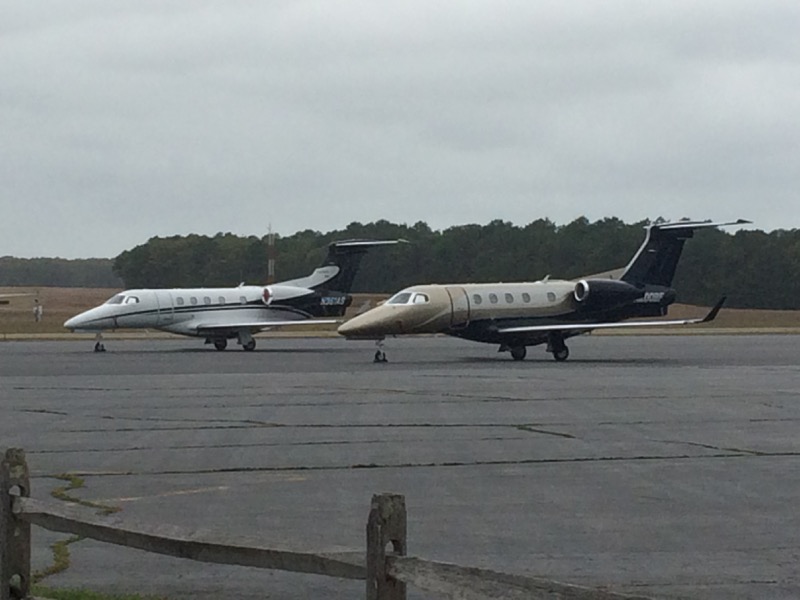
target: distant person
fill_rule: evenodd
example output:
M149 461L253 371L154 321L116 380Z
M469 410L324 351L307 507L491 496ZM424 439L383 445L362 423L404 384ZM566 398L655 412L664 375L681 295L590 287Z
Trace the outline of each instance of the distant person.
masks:
M43 313L43 307L38 298L34 300L33 314L35 322L41 322Z

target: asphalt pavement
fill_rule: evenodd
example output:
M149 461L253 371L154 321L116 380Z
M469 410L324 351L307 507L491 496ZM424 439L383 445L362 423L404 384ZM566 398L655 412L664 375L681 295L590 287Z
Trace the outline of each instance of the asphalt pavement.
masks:
M121 517L257 539L273 545L302 543L328 550L363 549L364 529L372 493L395 492L407 496L410 555L661 598L800 598L800 517L796 508L800 490L800 336L587 336L570 341L571 360L557 364L540 348L529 349L527 361L515 362L491 346L438 337L390 340L386 346L389 364L372 364L372 343L329 339L260 338L255 352L217 351L197 340L108 340L106 353L92 353L90 342L0 342L0 447L24 447L33 473L32 496L45 499L64 473L80 474L86 483L74 495L122 508ZM364 598L363 583L316 576L194 563L84 540L70 545L70 569L47 580L47 585L157 594L175 598ZM49 543L65 537L36 529L34 541L37 567L50 561Z

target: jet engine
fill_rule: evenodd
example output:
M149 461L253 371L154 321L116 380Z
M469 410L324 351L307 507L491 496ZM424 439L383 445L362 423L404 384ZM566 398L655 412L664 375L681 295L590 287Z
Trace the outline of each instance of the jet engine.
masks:
M275 302L285 301L291 299L303 296L313 296L314 290L299 287L282 285L265 286L262 290L261 299L265 305L269 305Z
M623 281L599 279L585 279L577 282L574 289L573 295L580 308L588 310L607 309L618 307L632 302L642 297L645 291Z

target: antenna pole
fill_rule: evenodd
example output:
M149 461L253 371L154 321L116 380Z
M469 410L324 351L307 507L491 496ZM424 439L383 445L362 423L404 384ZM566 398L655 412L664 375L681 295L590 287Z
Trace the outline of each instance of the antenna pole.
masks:
M275 283L275 238L271 224L269 224L267 241L268 239L268 245L267 251L268 258L267 271L267 283L271 284Z

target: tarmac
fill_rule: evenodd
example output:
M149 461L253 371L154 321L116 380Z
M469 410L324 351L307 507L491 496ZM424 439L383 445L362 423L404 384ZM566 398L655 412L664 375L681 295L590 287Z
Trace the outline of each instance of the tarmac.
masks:
M515 362L491 346L442 337L396 339L386 343L389 364L372 364L373 344L333 339L259 338L257 351L218 351L196 339L108 340L106 353L92 353L90 341L19 341L0 343L0 448L24 447L33 473L32 496L47 499L65 472L82 476L85 486L69 493L86 500L121 507L120 518L261 539L267 545L306 546L332 550L362 549L370 497L377 492L396 492L407 496L409 555L657 598L800 598L800 437L800 335L586 336L570 341L571 360L557 364L540 348L530 348L527 361ZM364 598L364 582L192 562L83 540L70 544L70 568L45 580L48 586L153 594L174 598ZM67 536L34 530L35 567L51 563L50 544ZM408 598L429 598L411 590Z

